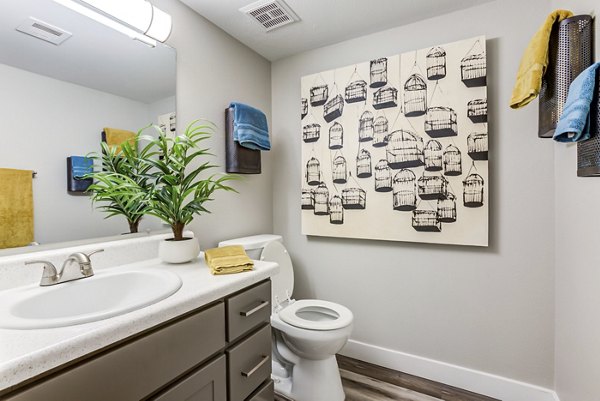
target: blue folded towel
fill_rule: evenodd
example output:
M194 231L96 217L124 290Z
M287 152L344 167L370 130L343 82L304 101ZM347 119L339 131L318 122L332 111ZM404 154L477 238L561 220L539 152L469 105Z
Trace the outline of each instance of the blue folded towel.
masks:
M595 63L577 76L570 86L566 102L553 136L554 140L560 142L576 142L586 140L590 138L590 118L589 114L590 110L590 105L594 94L596 75L596 70L600 67L600 63Z
M234 130L233 137L240 145L250 149L267 151L271 149L271 146L269 137L267 120L265 114L259 110L247 105L241 103L233 102L229 105L234 109Z
M71 156L72 176L76 179L80 179L84 177L84 176L93 172L93 159L87 157L77 156Z

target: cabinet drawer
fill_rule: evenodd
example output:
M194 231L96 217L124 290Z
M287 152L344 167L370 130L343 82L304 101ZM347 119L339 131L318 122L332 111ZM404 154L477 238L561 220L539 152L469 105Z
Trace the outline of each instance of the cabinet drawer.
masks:
M227 314L227 341L232 342L243 334L265 322L269 322L271 313L271 282L268 280L252 288L231 297L226 300Z
M230 401L238 401L246 399L262 383L270 377L271 369L271 329L270 325L265 325L255 333L227 351L228 363L228 392Z
M264 384L252 395L246 401L274 401L274 381L270 380Z

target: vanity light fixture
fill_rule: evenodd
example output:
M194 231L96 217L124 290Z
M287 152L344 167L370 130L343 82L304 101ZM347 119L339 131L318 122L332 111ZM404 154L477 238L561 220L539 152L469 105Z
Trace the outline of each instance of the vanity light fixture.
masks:
M170 15L159 9L146 0L53 0L57 3L120 32L132 38L154 47L157 41L165 42L171 33L172 25L172 19Z

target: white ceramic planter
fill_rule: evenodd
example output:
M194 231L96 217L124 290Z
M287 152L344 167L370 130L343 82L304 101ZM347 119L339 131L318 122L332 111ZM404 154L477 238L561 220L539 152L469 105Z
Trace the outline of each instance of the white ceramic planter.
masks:
M198 257L200 250L199 244L197 238L187 238L181 241L175 241L171 239L161 241L159 244L159 257L163 262L176 264L179 263L186 263Z

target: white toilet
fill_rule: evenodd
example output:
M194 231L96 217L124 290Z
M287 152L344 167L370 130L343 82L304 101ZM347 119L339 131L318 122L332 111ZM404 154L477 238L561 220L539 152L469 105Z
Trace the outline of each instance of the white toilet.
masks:
M271 324L274 329L273 356L273 376L276 392L298 401L343 401L345 397L335 355L346 343L352 330L353 314L348 308L332 302L317 300L295 300L291 297L293 292L294 278L292 263L287 251L283 245L281 235L257 235L220 242L219 246L234 245L242 245L252 259L277 262L280 267L280 273L272 278L272 307Z

